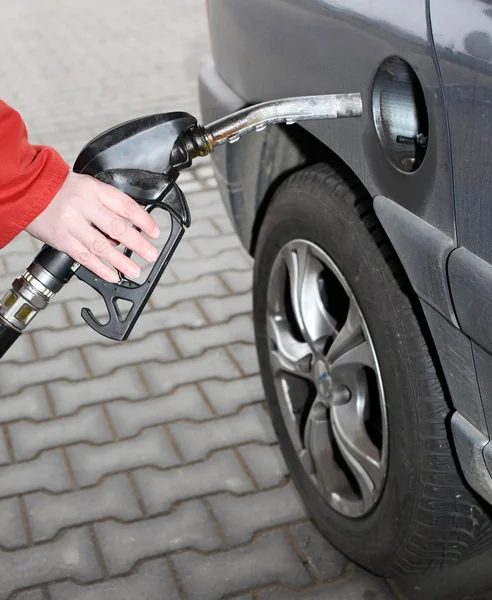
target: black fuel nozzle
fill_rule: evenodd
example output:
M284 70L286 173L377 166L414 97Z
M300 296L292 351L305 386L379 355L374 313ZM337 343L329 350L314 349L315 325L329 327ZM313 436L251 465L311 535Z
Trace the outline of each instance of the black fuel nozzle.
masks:
M174 167L163 174L125 169L117 169L105 172L99 179L115 186L129 194L149 212L158 209L166 210L171 218L171 229L165 244L145 281L140 284L127 278L121 272L119 282L115 284L109 283L96 276L82 265L75 272L76 276L98 292L104 299L110 320L101 323L88 308L82 309L81 315L88 325L100 334L115 340L123 340L127 339L180 242L186 228L190 225L191 219L189 209L184 194L175 182ZM118 305L119 300L131 304L128 312L123 316ZM133 254L126 247L124 254L129 257Z
M10 291L0 300L0 358L40 310L45 309L51 299L74 275L97 291L104 299L108 313L108 320L104 323L98 320L89 309L82 309L82 316L89 326L102 335L117 340L127 339L174 253L191 219L185 196L177 184L180 171L189 167L195 158L208 155L218 146L227 142L234 143L247 133L261 131L270 125L282 123L289 125L299 121L355 117L362 115L362 102L360 94L334 94L277 100L249 107L204 126L188 113L178 112L151 115L123 123L102 133L88 143L80 153L73 167L73 171L90 175L125 192L150 212L159 209L167 211L172 219L169 237L146 280L140 284L125 278L121 273L119 282L113 285L99 278L65 254L48 246L44 247L21 277L15 280ZM117 306L120 299L132 305L126 315L122 314ZM126 248L124 254L131 257L132 252Z

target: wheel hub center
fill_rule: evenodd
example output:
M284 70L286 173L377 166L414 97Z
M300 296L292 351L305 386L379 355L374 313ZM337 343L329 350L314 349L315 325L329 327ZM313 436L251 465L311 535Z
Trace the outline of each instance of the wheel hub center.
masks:
M314 369L314 376L316 385L321 395L326 398L329 398L332 392L333 386L333 380L329 374L328 369L324 361L320 360L315 363Z

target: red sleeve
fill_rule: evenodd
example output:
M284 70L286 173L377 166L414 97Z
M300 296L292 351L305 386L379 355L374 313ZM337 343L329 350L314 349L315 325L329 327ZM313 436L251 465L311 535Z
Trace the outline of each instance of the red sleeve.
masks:
M19 113L0 100L0 249L7 244L33 221L49 204L67 177L69 166L53 148L29 144L25 125Z

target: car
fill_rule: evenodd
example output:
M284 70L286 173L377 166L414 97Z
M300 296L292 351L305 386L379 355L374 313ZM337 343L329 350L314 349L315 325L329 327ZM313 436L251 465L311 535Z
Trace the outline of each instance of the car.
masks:
M290 473L314 523L333 544L357 563L384 577L413 582L435 578L448 597L459 598L492 583L490 571L492 478L492 261L492 4L487 0L380 0L207 0L213 59L200 72L200 104L205 123L258 102L291 97L337 93L361 93L363 102L363 117L273 126L214 152L213 162L223 199L243 245L255 259L253 294L256 346L268 407Z

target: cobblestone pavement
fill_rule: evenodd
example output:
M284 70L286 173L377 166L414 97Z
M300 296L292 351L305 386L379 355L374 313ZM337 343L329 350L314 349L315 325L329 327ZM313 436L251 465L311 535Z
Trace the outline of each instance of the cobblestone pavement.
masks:
M85 305L102 317L105 309L89 288L75 281L65 288L0 364L0 598L15 597L24 600L166 599L215 600L225 597L245 600L388 599L393 597L385 583L350 564L321 538L307 519L286 472L264 405L254 346L251 312L251 261L242 250L221 205L210 165L203 163L182 176L182 188L188 193L194 223L128 343L114 344L98 336L81 321L80 310ZM4 59L0 66L3 98L17 107L26 119L33 142L54 144L70 163L91 135L135 115L177 109L197 112L196 73L208 50L203 0L86 0L82 3L26 0L2 8L1 35ZM39 245L24 234L0 253L0 290L5 290L28 263Z

